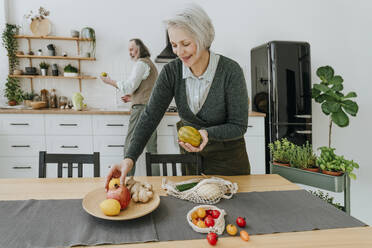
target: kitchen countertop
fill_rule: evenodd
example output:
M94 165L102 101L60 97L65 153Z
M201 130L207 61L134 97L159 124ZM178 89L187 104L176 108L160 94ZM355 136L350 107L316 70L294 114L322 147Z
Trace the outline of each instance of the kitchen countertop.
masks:
M26 109L6 108L0 108L0 114L76 114L89 115L93 114L98 115L127 115L131 114L129 109L119 108L88 108L86 109L81 111L77 111L72 109L37 109L38 110L30 109ZM265 117L265 113L253 112L249 112L249 116L264 117ZM178 116L178 112L166 112L166 114L164 115L171 116Z

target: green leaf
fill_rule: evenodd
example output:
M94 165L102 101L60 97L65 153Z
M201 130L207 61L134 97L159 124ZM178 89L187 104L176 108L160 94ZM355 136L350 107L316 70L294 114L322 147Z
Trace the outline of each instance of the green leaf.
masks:
M319 78L323 81L328 83L333 77L334 75L334 71L332 67L328 66L323 66L318 68L316 73Z
M356 175L353 173L348 173L349 177L355 180L356 180Z
M345 127L349 125L349 119L345 112L344 111L340 109L339 111L331 114L332 121L340 127Z
M321 106L323 113L326 113L324 114L329 115L331 112L329 108L329 103L327 102L323 102L325 103L321 104Z
M344 110L348 113L353 116L357 116L356 115L358 111L358 107L357 103L351 100L346 100L342 102L342 106Z
M335 102L328 102L328 107L330 111L334 113L339 111L341 107L341 105L339 103Z
M336 84L334 84L331 88L332 90L337 91L342 91L343 89L343 85L340 83Z
M343 97L346 98L352 98L357 97L357 94L354 92L350 92L345 96Z
M343 80L343 78L341 76L337 75L335 76L331 79L329 83L332 84L342 84Z
M327 92L330 91L330 87L329 89L326 85L322 84L314 84L314 88L318 90L323 92Z
M315 89L314 87L310 90L312 90L311 94L312 92L312 98L314 98L314 99L318 97L320 95L321 91L317 89Z
M316 102L321 103L326 100L327 95L323 94L322 94L317 97L315 99Z

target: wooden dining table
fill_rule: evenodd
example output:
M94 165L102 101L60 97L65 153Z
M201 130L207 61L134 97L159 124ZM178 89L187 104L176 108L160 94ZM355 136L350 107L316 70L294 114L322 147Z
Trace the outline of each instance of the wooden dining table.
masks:
M286 248L297 247L308 248L321 247L354 247L372 247L372 228L368 226L364 227L344 228L298 232L268 234L262 235L251 235L249 242L243 241L239 236L219 238L218 242L216 247L280 247ZM81 199L89 192L104 185L104 178L42 178L38 179L0 179L0 200L54 199ZM268 175L230 176L220 176L220 177L237 183L239 187L239 192L299 190L302 189L298 185L294 184L280 176L275 174ZM107 247L160 248L182 247L186 248L199 247L211 247L204 238L196 240L190 240L140 243L133 244L111 245L101 245L95 247ZM161 189L162 177L136 177L136 180L146 181L152 184L155 190L161 195L166 195L165 191ZM196 177L182 176L168 177L166 178L175 182L187 180ZM83 247L94 247L92 246L80 246Z

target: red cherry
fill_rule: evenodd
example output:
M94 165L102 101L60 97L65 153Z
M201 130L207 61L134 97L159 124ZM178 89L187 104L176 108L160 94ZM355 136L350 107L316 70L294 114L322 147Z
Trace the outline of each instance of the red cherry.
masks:
M236 224L240 227L245 227L246 226L246 222L245 218L241 217L238 217L236 220Z
M207 238L207 242L208 240L209 244L214 245L212 246L216 245L216 244L218 240L218 235L216 233L212 232L210 232L209 234L208 232Z
M217 210L213 210L212 213L212 217L216 219L220 216L220 212Z

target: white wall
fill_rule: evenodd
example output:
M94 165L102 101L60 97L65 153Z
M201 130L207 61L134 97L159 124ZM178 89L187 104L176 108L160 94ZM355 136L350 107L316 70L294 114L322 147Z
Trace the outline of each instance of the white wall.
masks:
M343 76L346 91L356 91L358 95L357 101L360 108L357 118L352 119L349 127L343 129L335 127L333 131L333 143L339 153L358 162L361 167L356 173L358 177L356 181L352 181L351 204L352 215L372 225L372 202L369 197L372 186L371 176L372 172L368 155L372 136L369 123L372 119L368 109L372 102L369 92L372 88L370 83L372 34L370 27L372 20L371 12L372 2L368 0L263 0L239 0L231 1L201 0L197 3L203 6L212 19L216 30L216 38L212 49L238 61L243 68L247 79L248 89L250 89L250 49L271 40L289 40L308 41L311 45L313 83L318 82L315 72L318 67L324 65L332 65L337 73ZM157 1L99 0L75 0L53 1L31 0L8 0L8 22L21 24L22 16L30 11L42 6L51 11L50 19L53 23L53 35L68 36L71 29L80 29L87 25L96 29L97 39L97 62L82 62L83 73L96 75L105 70L115 79L125 78L131 68L127 51L127 42L130 38L138 37L144 40L152 52L154 59L165 46L165 37L161 20L184 1L161 0ZM97 80L88 80L83 82L83 93L89 106L113 106L117 103L115 90ZM314 147L327 145L328 120L323 114L317 104L313 104ZM44 80L35 80L35 88L39 90L43 87L49 89L55 86L60 94L69 96L79 88L77 82L66 80L52 80L48 83ZM74 52L71 46L75 43L63 42L52 42ZM0 81L5 82L4 65L0 66ZM32 41L33 49L37 50L41 43L37 41ZM1 50L1 61L4 61L5 52ZM25 80L22 87L29 87L29 82Z

